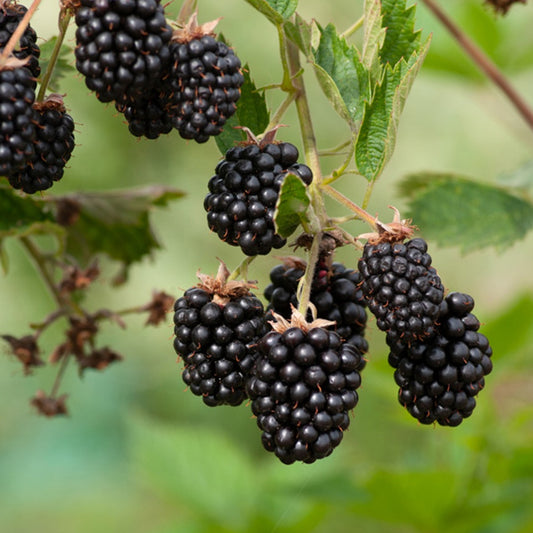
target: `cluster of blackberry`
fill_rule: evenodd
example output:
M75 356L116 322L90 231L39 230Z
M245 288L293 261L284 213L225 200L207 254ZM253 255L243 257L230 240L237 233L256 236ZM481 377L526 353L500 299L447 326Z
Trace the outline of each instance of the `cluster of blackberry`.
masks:
M184 361L183 379L195 395L202 396L204 402L210 406L226 404L231 405L239 405L246 398L245 381L255 361L255 353L254 346L267 331L262 303L248 291L238 291L221 296L217 289L210 290L208 285L188 289L182 297L176 300L174 307L174 319L175 329L174 350Z
M76 68L84 75L87 87L95 92L101 102L115 102L116 109L125 115L131 134L154 139L176 128L183 138L203 143L211 136L218 135L228 118L234 114L244 80L239 59L227 45L215 39L212 33L213 23L198 27L195 14L184 29L173 31L166 21L164 9L159 0L118 0L114 2L91 0L81 0L81 5L76 11Z
M324 319L335 322L335 330L344 342L354 345L363 354L368 351L368 344L364 336L365 328L367 320L366 309L367 304L360 287L362 278L359 272L351 269L347 269L343 264L334 262L329 268L326 261L321 260L317 263L311 290L310 302L315 306L318 318ZM305 271L305 264L288 259L286 263L275 266L270 273L271 284L266 287L264 295L269 303L267 310L268 314L276 313L287 319L291 317L291 307L297 307L297 290L298 284Z
M427 251L427 244L423 239L415 238L404 243L390 235L367 242L358 264L363 280L361 286L370 310L376 317L377 326L387 333L386 341L390 349L389 363L395 369L394 378L400 388L399 400L413 417L425 424L436 422L441 425L456 426L471 414L476 404L475 397L484 385L484 376L492 370L491 349L485 336L477 332L480 323L472 313L474 302L470 295L454 292L444 298L444 288Z
M224 158L216 167L215 174L209 181L209 192L204 201L209 228L218 234L219 238L233 246L240 246L244 254L251 256L259 254L266 255L274 248L281 248L287 241L275 232L273 217L281 185L288 172L295 174L301 178L307 186L313 179L311 170L305 165L296 163L299 155L297 148L290 143L284 142L277 143L273 142L264 144L253 143L232 148L227 151Z
M64 167L74 148L73 123L72 118L67 113L60 96L54 95L42 102L35 103L35 91L40 69L39 63L40 49L36 43L37 35L33 28L28 24L13 55L0 70L0 175L6 176L13 187L30 194L50 188L54 181L61 179ZM0 6L0 48L5 47L27 11L26 7L10 1L1 1Z
M274 453L283 463L290 464L298 460L309 463L329 455L340 442L350 422L349 413L358 403L357 389L361 383L360 372L363 362L360 352L352 345L343 342L336 333L319 327L306 328L290 327L282 332L269 332L259 343L259 355L246 389L252 401L252 411L257 417L257 423L262 432L262 442L265 449Z

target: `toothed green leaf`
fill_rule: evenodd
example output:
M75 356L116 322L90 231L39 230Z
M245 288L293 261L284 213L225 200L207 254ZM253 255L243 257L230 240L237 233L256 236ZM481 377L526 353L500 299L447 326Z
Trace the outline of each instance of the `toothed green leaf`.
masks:
M306 186L298 176L289 173L283 181L278 199L274 216L275 227L278 234L285 238L292 234L302 222L307 222L308 218L306 214L310 204L310 199L308 195Z
M294 12L297 6L298 2L297 0L246 0L249 4L268 18L273 23L277 25L282 24L285 19L290 17Z
M493 185L473 181L465 177L450 174L428 173L421 173L405 177L400 187L401 194L409 199L409 210L407 214L428 238L443 246L459 246L464 252L494 245L498 249L504 249L521 239L533 228L533 204L529 201L513 194L507 189Z

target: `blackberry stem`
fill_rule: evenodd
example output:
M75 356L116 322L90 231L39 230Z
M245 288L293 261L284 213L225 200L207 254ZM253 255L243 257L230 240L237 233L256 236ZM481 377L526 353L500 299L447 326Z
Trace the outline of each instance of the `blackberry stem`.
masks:
M257 256L249 256L244 259L230 275L226 280L229 281L235 280L241 276L247 282L248 272L248 267L251 263Z
M50 81L57 62L68 26L72 15L68 12L63 12L60 14L59 25L59 34L53 50L48 64L40 85L39 91L36 98L36 102L40 102L44 100L46 91Z
M376 231L376 218L369 214L367 211L360 207L334 188L328 185L322 185L322 190L329 196L333 198L346 207L355 213L359 219L364 221L368 223ZM366 201L366 194L365 199Z
M289 94L276 111L265 130L268 132L276 126L280 124L281 119L287 110L294 101L296 97L296 92L290 92Z
M0 56L0 67L4 66L14 50L25 31L33 15L39 6L41 0L34 0L31 5L26 12L2 52Z
M434 0L422 0L427 7L449 32L469 57L486 76L503 91L505 95L511 102L528 125L533 129L533 111L522 97L512 86L504 75L486 54L464 33L460 30L457 26Z
M312 283L314 278L315 268L319 258L320 246L322 239L322 232L318 232L314 236L312 244L308 254L305 272L298 285L297 298L298 296L298 310L305 318L306 316L311 294Z
M363 26L365 18L363 14L356 22L355 22L341 34L341 37L345 38L345 39L351 36Z

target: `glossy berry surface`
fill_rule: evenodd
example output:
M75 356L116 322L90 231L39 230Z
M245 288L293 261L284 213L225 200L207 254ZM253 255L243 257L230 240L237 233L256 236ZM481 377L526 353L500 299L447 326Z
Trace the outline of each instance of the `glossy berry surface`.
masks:
M319 262L316 267L314 279L312 284L310 301L317 309L317 318L335 321L334 329L344 342L352 344L363 354L368 351L368 344L364 336L367 319L366 310L366 301L360 288L361 276L359 272L347 268L340 263L332 263L330 270L323 262ZM305 271L302 265L288 266L281 264L273 268L270 273L271 282L265 289L265 297L268 301L267 313L274 312L288 319L291 315L291 306L298 308L297 295L298 283Z
M318 459L328 456L341 441L350 422L349 413L358 403L357 390L361 384L360 372L363 357L353 345L344 344L336 333L315 327L307 332L293 326L282 333L270 332L262 338L258 345L259 355L247 384L248 395L252 400L251 409L262 432L262 442L265 449L274 453L285 465L300 461L311 463Z
M245 80L241 72L241 61L227 45L209 34L186 42L176 42L171 44L171 54L172 58L170 72L168 77L169 91L172 95L172 117L174 126L184 139L193 139L199 143L205 142L212 136L218 135L226 122L236 111L236 103L240 96L240 88Z
M399 388L399 401L412 416L424 424L436 423L447 426L456 426L471 415L476 405L475 397L483 388L485 384L484 377L492 371L492 350L486 337L478 331L480 324L476 316L472 313L475 301L467 294L455 292L449 294L440 306L437 331L430 339L408 345L388 336L387 341L390 347L389 362L396 370L394 376Z
M231 148L215 169L216 174L208 181L209 192L204 201L209 228L218 234L219 238L231 245L240 247L246 255L266 255L274 248L281 248L287 241L275 233L273 217L281 185L286 175L297 164L298 152L295 146L289 143L273 143L260 147L255 144ZM297 171L306 176L308 185L312 178L312 172L304 165L298 165Z
M358 264L363 280L361 287L367 300L370 311L375 315L378 328L389 333L397 339L407 343L417 341L433 335L436 327L435 322L444 293L444 289L436 270L431 266L432 258L427 252L427 244L422 238L416 238L403 243L392 243L384 242L377 244L367 243Z
M34 155L34 142L36 134L34 111L32 105L35 98L34 81L29 69L22 67L0 70L0 175L9 176L25 167Z
M54 182L62 178L65 165L70 158L75 145L74 136L74 121L62 105L44 103L35 107L35 114L37 122L36 135L34 142L34 153L23 171L12 174L9 178L10 184L15 188L30 194L50 188Z
M159 0L81 0L81 5L76 11L76 67L80 73L84 75L87 87L96 93L99 100L103 102L115 101L122 103L128 98L137 98L158 84L164 69L168 67L170 56L168 45L173 31L166 22L164 11Z
M204 403L210 406L226 404L235 406L240 404L246 398L245 381L255 361L255 344L267 331L264 319L264 311L262 303L253 295L234 298L223 305L213 301L213 295L200 288L190 288L175 302L174 309L175 338L174 349L183 360L184 368L182 375L183 380L195 395L202 396Z
M40 52L40 48L37 44L37 35L34 29L29 24L22 35L18 44L15 48L13 52L14 57L22 60L28 58L28 62L24 65L30 72L33 78L37 79L40 74L40 67L39 62ZM27 11L26 7L20 4L4 2L0 5L0 50L5 47ZM34 88L37 85L34 79Z

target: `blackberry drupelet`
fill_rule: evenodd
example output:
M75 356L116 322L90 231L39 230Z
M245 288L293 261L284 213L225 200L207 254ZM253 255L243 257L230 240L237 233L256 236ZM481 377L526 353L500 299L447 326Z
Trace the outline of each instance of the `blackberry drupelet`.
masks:
M330 270L323 260L318 262L311 290L310 302L317 308L317 317L336 322L335 330L344 342L355 345L362 354L368 352L368 344L364 336L367 317L365 309L367 304L360 288L361 276L359 272L347 268L340 263L332 263ZM274 312L288 319L291 315L291 305L298 308L297 295L298 282L305 272L305 264L289 260L285 263L274 267L270 273L271 284L266 287L264 294L269 303L267 310L267 316Z
M337 334L320 327L313 327L312 322L310 328L290 327L283 332L273 331L264 336L258 344L259 355L247 384L248 395L252 400L251 407L262 433L262 442L265 449L274 453L285 465L300 461L311 463L318 459L328 456L341 441L350 422L349 413L358 403L357 389L361 384L360 372L363 357L353 345L343 343Z
M466 418L470 416L476 405L475 397L485 384L484 377L492 371L492 350L486 337L478 331L480 324L476 316L472 314L475 302L470 295L455 292L449 294L440 306L437 329L431 338L409 345L397 340L395 336L386 336L390 349L389 362L395 370L394 378L399 387L399 401L412 416L424 424L436 423L447 426L457 426Z
M61 95L51 95L43 102L34 104L35 113L37 124L33 156L28 162L24 170L9 175L9 182L15 188L30 194L50 188L54 182L62 178L65 165L70 158L75 145L74 134L74 122L71 116L67 113Z
M34 89L36 86L36 80L40 75L40 67L39 62L40 52L40 48L37 44L37 35L34 29L29 24L21 37L18 45L13 52L14 57L21 60L28 58L28 62L24 65L30 72L34 79ZM26 7L11 0L0 0L0 50L5 47L27 11Z
M35 97L35 85L33 77L28 69L24 67L11 67L7 65L0 71L0 176L9 176L23 169L34 154L34 141L36 133L35 122L35 112L32 107Z
M81 5L76 12L75 19L77 27L76 34L77 46L75 50L76 66L79 72L85 76L85 82L88 88L96 93L97 98L103 102L116 101L123 104L129 98L138 98L159 83L164 70L168 67L170 59L169 43L172 35L172 30L166 21L163 7L158 0L81 0Z
M421 237L404 242L379 242L375 244L368 242L358 263L358 267L363 279L361 287L367 300L370 311L375 315L378 328L405 343L410 343L432 336L436 329L435 323L444 294L444 289L436 270L431 266L432 258L427 252L427 244Z
M268 143L264 145L251 144L231 148L215 169L216 174L208 181L209 192L204 201L209 228L218 234L219 238L231 245L240 246L244 254L251 256L259 254L266 255L274 248L281 248L287 241L275 232L273 217L281 185L287 172L296 172L308 185L312 179L311 170L304 165L297 164L298 152L295 146L289 143Z
M246 398L245 381L255 361L255 344L267 331L263 306L260 300L246 290L231 291L222 297L216 288L214 294L208 283L188 290L175 302L174 309L175 338L174 349L184 361L183 380L195 395L202 396L204 402L210 407L225 404L237 406Z
M205 142L212 136L218 135L226 122L236 111L236 103L240 96L240 88L245 80L241 72L241 62L231 49L224 43L215 39L213 35L200 35L196 32L189 33L177 30L177 41L171 44L172 64L168 80L173 100L171 113L174 125L182 138L194 140L199 143Z

